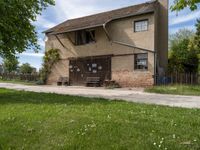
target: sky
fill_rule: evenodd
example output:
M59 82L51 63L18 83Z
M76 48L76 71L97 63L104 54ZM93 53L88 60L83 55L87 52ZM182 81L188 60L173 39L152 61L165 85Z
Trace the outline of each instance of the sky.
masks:
M33 22L33 24L36 28L36 30L38 34L38 44L40 45L41 49L38 54L31 51L27 51L19 55L19 58L20 64L25 63L30 63L30 64L38 69L41 67L42 62L42 58L44 55L44 49L45 45L44 40L44 35L42 32L60 23L69 19L80 17L97 13L110 10L128 6L137 4L145 2L150 0L115 0L113 3L113 0L86 0L88 1L80 0L55 0L56 4L55 6L51 6L42 12L42 15L38 16L36 22ZM192 12L187 8L178 13L174 12L169 12L169 33L171 34L176 32L180 29L184 28L192 30L195 30L195 26L196 20L199 16L200 19L200 11L199 7L196 11ZM169 0L170 5L172 5L173 4L173 0Z

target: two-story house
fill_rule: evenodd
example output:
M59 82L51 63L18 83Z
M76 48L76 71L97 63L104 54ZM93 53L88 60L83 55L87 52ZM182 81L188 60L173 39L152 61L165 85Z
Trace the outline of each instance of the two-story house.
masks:
M53 67L51 73L48 78L48 84L55 84L60 76L69 77L70 83L72 85L84 85L87 77L100 77L101 81L108 80L113 80L120 84L123 87L137 87L154 85L156 81L156 75L161 75L165 72L167 67L168 47L168 0L156 0L137 5L101 13L79 18L68 20L44 32L48 39L46 42L46 50L52 49L58 49L62 59Z

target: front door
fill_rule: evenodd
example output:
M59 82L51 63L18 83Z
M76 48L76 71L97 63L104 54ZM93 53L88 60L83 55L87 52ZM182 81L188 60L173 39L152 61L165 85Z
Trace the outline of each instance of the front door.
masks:
M69 68L70 76L70 84L73 85L85 85L87 77L100 77L101 81L101 84L103 84L103 81L107 79L111 79L111 57L109 56L104 56L100 57L95 57L79 58L75 60L70 60Z

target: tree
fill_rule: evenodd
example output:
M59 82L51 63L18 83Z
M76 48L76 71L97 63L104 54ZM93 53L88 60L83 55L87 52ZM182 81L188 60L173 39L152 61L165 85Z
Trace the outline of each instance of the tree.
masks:
M10 59L4 59L3 61L3 65L4 71L10 73L16 71L17 71L19 62L18 61L16 57L14 57Z
M185 29L180 29L179 31L174 34L171 34L169 37L169 47L171 50L171 46L174 45L180 41L185 39L189 39L193 37L194 37L195 33L191 30Z
M177 33L171 36L172 37L170 41L170 45L169 60L169 67L168 65L169 72L193 72L193 73L198 71L198 66L199 62L197 50L190 48L190 44L192 40L193 42L193 37L194 37L192 33L186 30L181 30Z
M198 19L196 25L195 24L196 28L196 33L194 39L194 43L196 47L196 50L198 50L200 54L200 19Z
M41 14L42 10L46 8L49 5L54 5L54 0L0 0L0 52L0 56L4 58L7 58L14 57L17 53L21 53L28 49L34 49L38 51L39 47L37 43L37 34L35 30L35 28L32 24L32 22L36 21L36 17Z
M199 2L200 4L200 0L174 0L174 5L171 7L172 11L178 11L182 10L187 7L188 7L193 11L197 9L198 7Z
M31 74L34 70L34 68L28 63L24 63L26 64L22 64L19 68L19 72L23 74Z
M195 36L194 36L192 41L190 43L189 48L193 50L194 52L195 50L197 54L199 59L199 65L198 70L200 74L200 21L198 18L196 25L195 24L196 28L196 31Z

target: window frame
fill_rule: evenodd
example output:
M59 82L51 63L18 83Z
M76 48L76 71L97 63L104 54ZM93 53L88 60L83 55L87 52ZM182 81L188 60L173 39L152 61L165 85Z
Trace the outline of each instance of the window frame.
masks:
M83 30L75 31L75 46L80 46L90 44L96 43L96 37L95 39L96 35L96 30L94 29L90 29L86 30ZM95 32L94 33L93 37L94 35L94 40L93 41L88 39L87 38L87 34L91 32ZM80 39L78 41L78 37L79 39L80 37L82 38L85 37L83 38L85 39L82 39L82 42ZM78 35L80 34L78 33L84 34L82 35ZM83 37L81 37L81 36L83 36Z
M144 32L149 30L149 19L142 19L140 20L134 20L133 23L133 29L135 33L140 32ZM140 22L144 22L142 21L147 21L147 29L146 30L136 31L136 23Z
M89 41L85 43L88 44L89 44L97 42L96 41L96 33L95 29L88 29L90 30L85 30L86 36L86 42L87 40ZM87 39L87 34L88 32L91 37L90 33L91 35L93 31L93 35L92 35L94 39L90 40L92 39Z
M148 71L149 67L148 60L148 53L135 53L134 56L134 70L139 71ZM146 64L147 62L146 67L148 68L144 69L140 69L136 66L138 66L137 63L137 59L138 61L137 56L137 55L141 55L139 54L146 54L147 56L147 58L143 59L145 58L139 60L146 60Z

